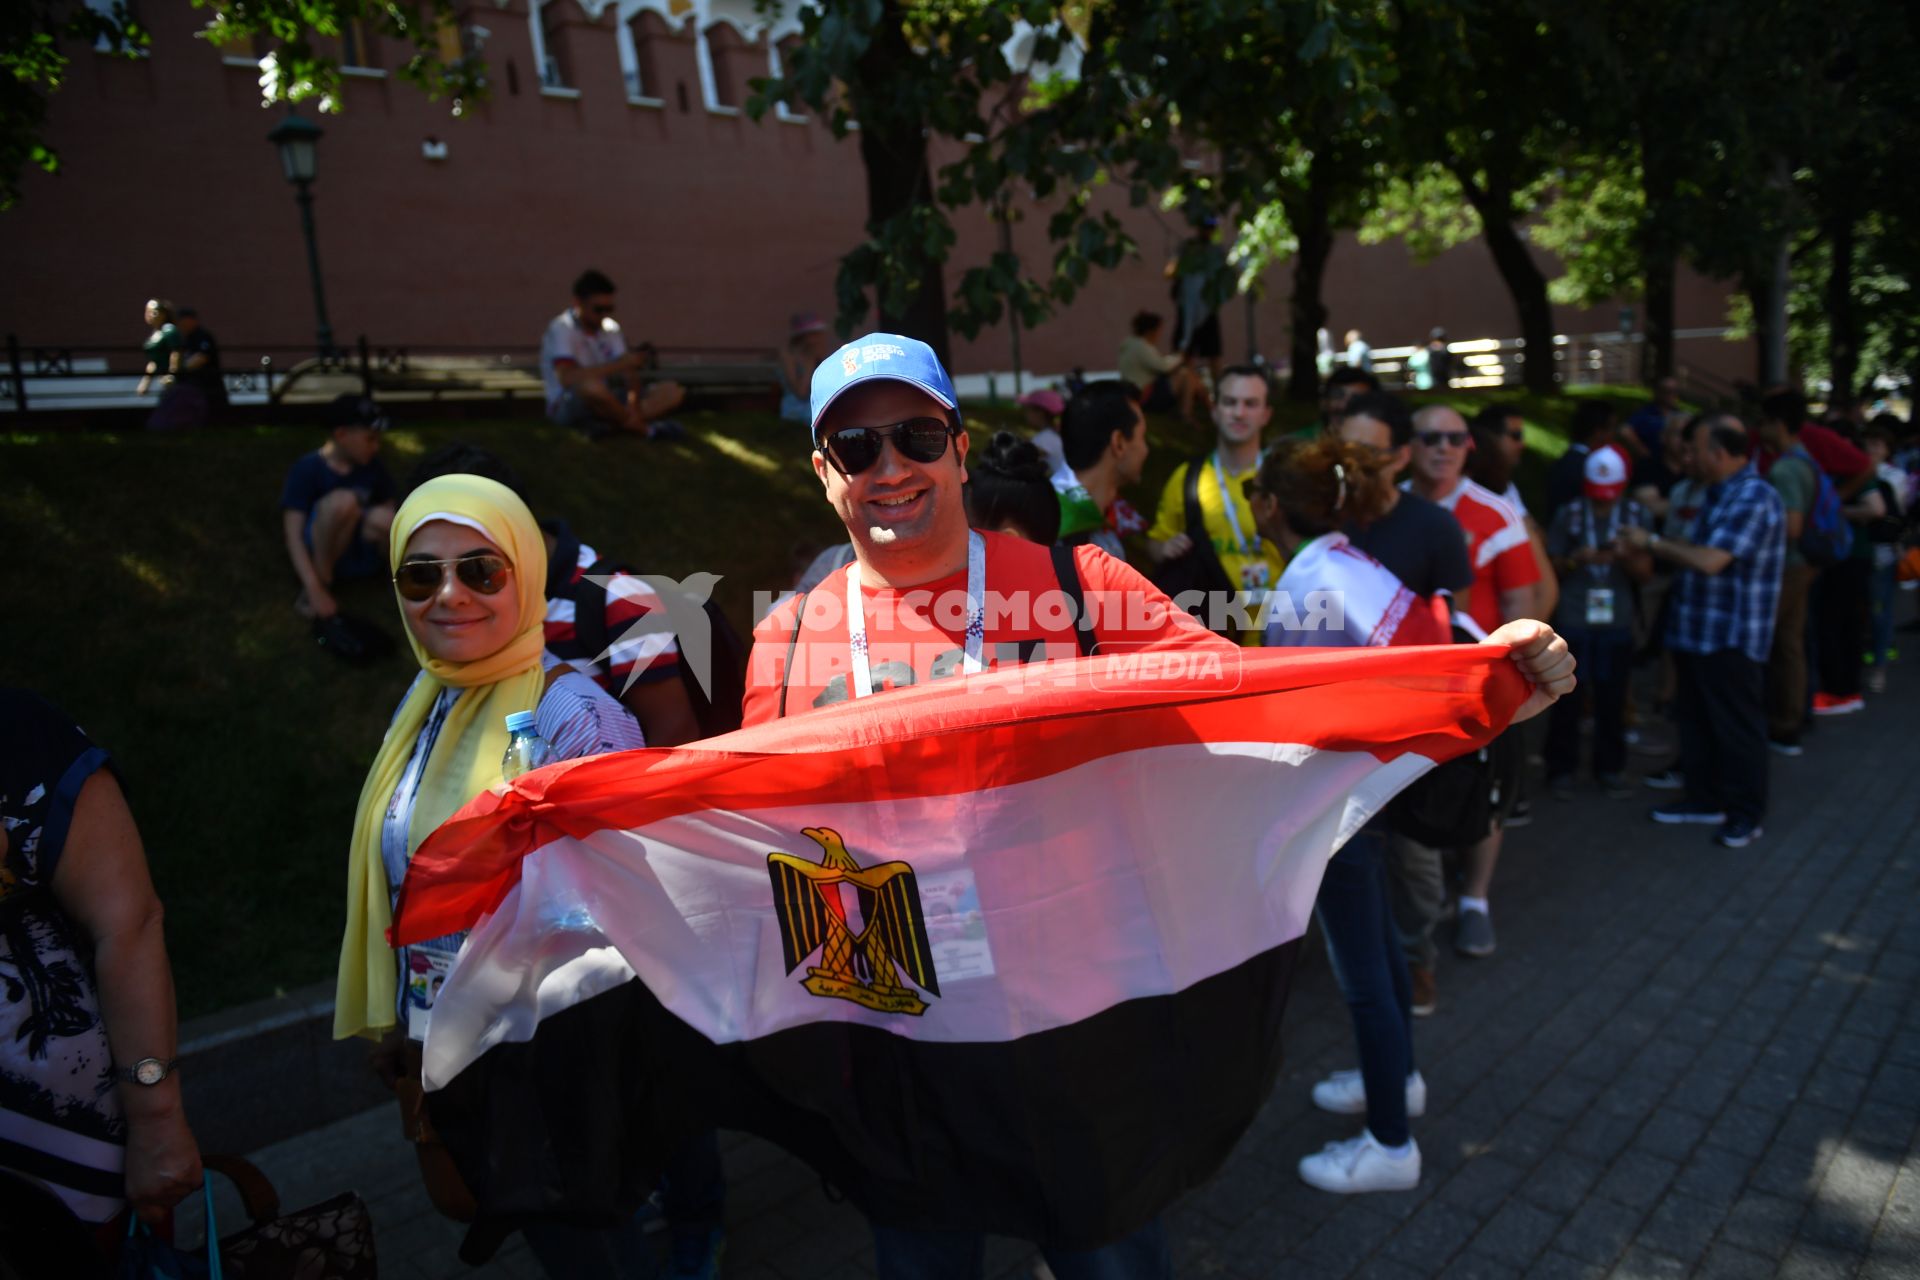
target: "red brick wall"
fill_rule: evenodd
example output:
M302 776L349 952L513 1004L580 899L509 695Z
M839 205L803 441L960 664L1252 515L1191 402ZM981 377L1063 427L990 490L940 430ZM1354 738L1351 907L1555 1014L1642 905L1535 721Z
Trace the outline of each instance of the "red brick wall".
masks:
M861 236L865 190L855 141L836 142L817 118L803 125L706 111L690 29L674 32L649 14L635 25L661 108L630 106L616 52L612 10L594 23L570 0L555 0L545 20L576 98L542 95L522 0L471 12L485 28L494 97L459 120L399 79L347 81L343 113L325 117L314 196L329 305L336 336L396 344L535 344L545 322L566 304L568 283L584 265L600 266L621 285L621 318L630 335L670 346L773 346L794 310L832 311L836 258ZM254 69L222 65L219 51L192 37L205 15L182 4L146 6L155 39L151 57L127 62L77 47L69 81L52 100L50 135L63 158L60 176L31 175L21 203L0 222L0 327L32 342L130 346L143 338L139 307L152 294L192 303L226 343L303 343L312 336L312 309L297 209L266 136L279 112L261 109ZM1332 328L1360 327L1377 346L1413 342L1441 323L1456 337L1515 333L1511 306L1482 246L1470 245L1416 267L1398 246L1367 248L1343 237L1327 274ZM1144 260L1095 278L1071 311L1024 337L1027 368L1109 367L1127 316L1142 307L1172 312L1160 267L1178 247L1178 218L1130 211ZM1286 354L1286 275L1276 271L1257 314L1261 347L1275 360ZM1681 280L1680 325L1722 324L1724 291L1690 275ZM714 45L740 95L765 65L764 44L744 45L726 28ZM1008 334L1001 328L954 346L959 371L1009 367ZM978 211L965 212L950 279L997 246L995 230ZM1747 371L1750 346L1697 341L1682 358L1726 374ZM1044 211L1034 210L1019 227L1015 246L1029 262L1045 262ZM1562 327L1578 332L1615 328L1617 308L1560 313ZM1226 313L1228 356L1244 354L1244 303ZM430 136L448 144L446 161L423 160L420 145ZM398 46L379 51L380 66L400 65Z

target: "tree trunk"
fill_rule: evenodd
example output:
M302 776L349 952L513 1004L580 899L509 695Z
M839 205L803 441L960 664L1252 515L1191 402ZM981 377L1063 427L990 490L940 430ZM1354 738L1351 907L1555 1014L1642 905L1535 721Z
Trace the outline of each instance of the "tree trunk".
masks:
M1640 238L1642 269L1645 280L1642 379L1650 384L1673 373L1675 365L1674 336L1675 282L1678 255L1675 235L1669 221L1673 214L1677 184L1661 160L1662 144L1649 139L1643 147L1645 174L1643 181L1646 211Z
M1558 392L1555 363L1554 325L1546 278L1531 256L1511 217L1511 202L1502 189L1481 190L1469 175L1456 174L1468 199L1480 216L1483 238L1515 305L1525 357L1522 367L1525 388L1534 394L1551 395Z
M1763 388L1787 385L1788 379L1788 315L1791 286L1791 258L1790 233L1783 229L1779 234L1768 267L1768 277L1761 288L1753 292L1756 336L1761 345L1759 385ZM1783 201L1790 199L1792 179L1789 164L1783 156L1776 157L1770 182Z
M866 177L869 233L918 206L932 207L934 202L924 120L897 105L911 99L911 94L893 91L896 81L917 74L917 60L906 36L897 4L885 4L870 44L857 63L860 84L854 98L860 123L859 144ZM916 287L903 307L889 306L889 281L881 280L876 289L880 328L926 341L946 364L949 344L942 258L919 253L901 269L914 277Z
M1287 395L1294 401L1314 402L1319 396L1318 331L1325 326L1329 315L1322 299L1324 275L1334 242L1331 220L1331 180L1326 168L1330 162L1321 152L1310 162L1307 189L1286 202L1286 212L1298 243L1290 304L1291 334L1291 373Z
M1773 354L1775 343L1773 303L1773 282L1769 279L1742 278L1741 288L1748 300L1752 315L1752 326L1755 345L1755 384L1763 389L1778 385L1782 380L1772 374Z
M1826 294L1829 329L1829 373L1832 389L1829 396L1829 405L1851 406L1857 389L1859 354L1858 328L1852 289L1856 226L1849 201L1839 200L1829 223L1831 262Z

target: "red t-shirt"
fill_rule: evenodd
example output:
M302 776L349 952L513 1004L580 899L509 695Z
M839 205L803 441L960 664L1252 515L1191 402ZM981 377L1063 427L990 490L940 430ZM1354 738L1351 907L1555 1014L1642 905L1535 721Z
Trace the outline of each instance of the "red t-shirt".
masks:
M1840 433L1823 425L1810 422L1802 425L1798 440L1822 471L1837 482L1843 482L1871 470L1872 463L1865 453L1851 443ZM1763 476L1769 473L1772 465L1779 455L1768 449L1759 452L1759 470Z
M1506 501L1477 483L1465 478L1440 505L1452 513L1464 532L1473 573L1468 614L1488 633L1503 624L1499 603L1499 593L1538 583L1540 574L1525 524Z
M851 697L846 572L842 567L806 595L802 633L795 638L796 597L783 603L755 628L743 706L744 725L752 726L779 717L784 679L786 715L845 701ZM1049 548L1007 535L984 533L986 626L982 656L985 669L1079 656L1073 620L1062 599ZM875 692L960 675L963 669L967 575L965 570L904 591L862 583L871 676ZM1132 568L1093 546L1080 546L1073 553L1101 653L1212 647L1238 654L1238 647L1205 629Z

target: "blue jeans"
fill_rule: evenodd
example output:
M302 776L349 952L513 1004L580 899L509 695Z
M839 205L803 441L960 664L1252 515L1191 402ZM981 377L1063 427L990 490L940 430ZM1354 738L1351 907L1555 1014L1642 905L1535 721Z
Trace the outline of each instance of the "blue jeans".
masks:
M1897 563L1891 558L1884 564L1879 563L1879 548L1875 547L1876 558L1870 581L1871 621L1870 655L1872 664L1883 667L1888 661L1893 648L1894 617L1897 586Z
M878 1280L980 1280L984 1266L985 1237L977 1233L905 1230L873 1224ZM1094 1250L1079 1252L1043 1248L1042 1253L1056 1280L1171 1280L1173 1273L1169 1243L1161 1220L1156 1219L1124 1239Z
M1335 978L1347 1002L1355 1031L1367 1103L1367 1127L1377 1141L1386 1146L1403 1146L1410 1138L1405 1099L1406 1082L1413 1070L1411 996L1406 964L1392 915L1385 870L1385 834L1369 827L1356 835L1329 861L1314 909L1329 946Z
M559 1222L536 1222L523 1229L530 1250L552 1280L655 1280L660 1271L657 1253L643 1233L643 1215L637 1214L613 1229L590 1229ZM684 1245L697 1254L706 1245L710 1232L722 1227L725 1187L716 1132L710 1130L692 1140L666 1168L662 1181L663 1207L676 1251Z

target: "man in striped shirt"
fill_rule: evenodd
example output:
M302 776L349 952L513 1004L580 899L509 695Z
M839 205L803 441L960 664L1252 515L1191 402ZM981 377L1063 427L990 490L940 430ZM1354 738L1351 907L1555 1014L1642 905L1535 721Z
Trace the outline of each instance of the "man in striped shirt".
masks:
M602 560L598 552L575 535L563 520L540 521L549 548L548 602L544 633L546 650L590 676L625 706L640 723L649 746L672 746L701 737L697 716L681 677L679 647L673 630L643 625L643 619L665 608L657 592L641 577ZM582 635L581 609L599 608L603 616L604 646Z

